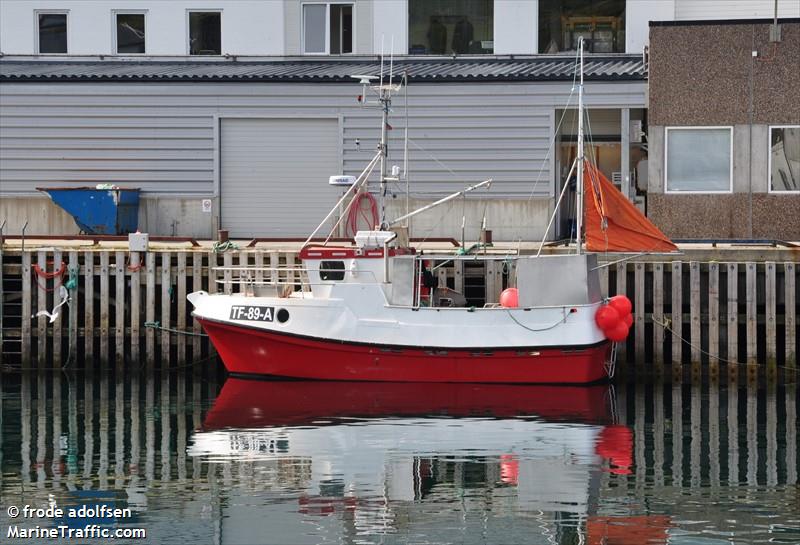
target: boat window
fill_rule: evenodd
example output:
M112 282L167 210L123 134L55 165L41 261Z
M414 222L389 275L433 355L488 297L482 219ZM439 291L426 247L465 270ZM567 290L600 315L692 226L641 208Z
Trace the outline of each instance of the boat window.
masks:
M573 53L577 50L579 38L583 37L586 51L592 53L613 53L625 51L625 0L539 0L539 53L553 54L558 53Z
M340 281L344 279L345 275L345 266L343 261L322 261L320 264L320 278L324 281Z
M795 192L800 191L800 126L781 126L777 127L770 127L770 155L769 160L770 192L776 192L788 191Z
M493 54L493 20L494 0L409 0L409 54L416 55L485 54Z
M666 192L726 193L732 190L732 127L667 127L666 132Z

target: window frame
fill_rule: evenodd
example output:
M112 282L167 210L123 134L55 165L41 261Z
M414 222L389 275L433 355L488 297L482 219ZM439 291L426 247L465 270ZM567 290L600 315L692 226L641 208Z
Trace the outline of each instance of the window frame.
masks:
M347 56L356 54L357 22L357 13L355 0L345 0L317 1L312 0L300 2L300 49L302 55L306 55ZM352 51L349 53L330 53L330 9L332 5L350 5L352 9ZM305 5L322 5L326 7L325 26L325 52L306 52L305 45Z
M201 9L197 8L186 9L185 20L185 33L186 55L192 57L221 57L226 55L224 47L223 22L223 8L217 8ZM191 26L190 17L192 13L220 13L220 54L196 54L194 56L191 52Z
M800 130L800 125L768 125L767 144L767 154L768 158L767 177L767 188L769 194L784 195L796 195L800 194L800 190L772 190L772 151L771 147L772 133L772 129L778 129L795 128Z
M664 140L664 194L729 194L733 193L733 145L734 141L733 126L728 125L726 126L671 126L665 127ZM668 145L669 147L669 135L670 131L693 130L718 130L721 129L727 129L729 133L729 181L728 188L723 190L670 190L668 174L669 164Z
M148 10L146 9L141 10L119 9L112 9L111 12L112 50L112 55L119 56L140 56L147 55L148 45L148 41L147 37L148 31ZM117 17L119 15L144 15L144 26L145 36L144 40L145 50L143 53L120 53L118 49L118 40Z
M70 17L70 9L34 9L34 50L36 55L69 55L71 48ZM40 53L40 37L39 16L42 15L66 15L67 52L62 53Z

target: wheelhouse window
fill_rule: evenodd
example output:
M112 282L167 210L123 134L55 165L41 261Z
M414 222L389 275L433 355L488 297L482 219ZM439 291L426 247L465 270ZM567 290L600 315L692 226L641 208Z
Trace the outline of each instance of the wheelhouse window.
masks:
M721 192L732 192L732 127L703 127L701 128L666 128L666 164L665 171L667 193L692 192L710 193Z
M68 45L67 35L68 29L66 12L55 13L49 12L37 12L38 38L38 54L64 54L68 52Z
M494 52L493 37L493 16L494 0L409 0L409 54L424 55L477 54L490 54Z
M584 37L585 51L595 53L613 53L625 51L625 10L626 0L539 0L539 52L550 54L577 51L579 37Z
M145 41L145 13L115 13L114 17L116 30L115 34L117 54L143 54L146 52Z
M353 4L333 3L308 3L303 5L303 52L307 54L330 54L335 55L353 53Z
M320 266L320 279L324 281L339 281L344 280L345 274L345 266L343 261L321 261Z
M189 51L190 55L221 55L221 12L189 12Z
M800 126L779 126L770 128L769 169L769 192L800 192Z

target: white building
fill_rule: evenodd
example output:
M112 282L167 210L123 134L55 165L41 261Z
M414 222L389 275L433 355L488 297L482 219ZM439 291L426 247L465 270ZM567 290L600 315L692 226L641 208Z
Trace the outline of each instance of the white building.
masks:
M27 220L29 233L75 233L78 228L35 187L89 185L104 182L143 189L139 227L152 233L208 237L218 228L228 228L234 236L303 236L335 201L338 192L327 186L328 174L356 174L372 157L380 125L377 112L355 102L361 88L348 75L380 72L377 55L394 51L396 73L408 73L409 174L413 202L423 202L489 177L497 181L490 195L467 200L452 218L421 218L414 224L415 236L451 236L460 230L462 212L466 217L468 238L475 238L484 214L497 239L541 238L574 145L573 115L559 123L572 94L572 60L578 37L584 36L589 48L586 92L594 138L603 169L633 197L632 171L645 154L640 127L646 129L647 83L643 57L650 20L772 17L773 0L653 0L579 1L543 0L355 0L347 2L224 0L3 0L0 4L0 131L0 220L13 235ZM389 159L402 167L406 96L396 96ZM780 17L800 17L800 1L778 0ZM213 213L202 211L201 199L213 199ZM569 222L564 220L551 236L565 235ZM404 198L389 203L395 213L405 207Z

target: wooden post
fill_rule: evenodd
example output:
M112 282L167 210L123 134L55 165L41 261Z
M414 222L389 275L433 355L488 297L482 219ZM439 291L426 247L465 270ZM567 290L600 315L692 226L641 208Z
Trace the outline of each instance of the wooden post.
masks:
M59 309L59 317L51 324L52 332L52 355L53 367L60 368L62 361L62 325L67 309L66 305ZM60 287L67 282L68 275L64 275L55 279L52 284L53 294L52 298L54 307L61 302ZM58 250L54 250L53 255L53 271L60 269L62 265L62 252Z
M90 250L84 253L84 276L85 280L84 291L84 330L85 360L89 366L93 366L94 344L95 334L94 325L94 252Z
M227 295L231 295L233 290L232 285L232 272L229 267L232 267L232 257L233 257L231 252L225 252L223 255L223 265L225 269L223 273L224 283L224 293Z
M213 294L218 292L217 273L216 268L218 263L217 258L218 254L211 250L208 254L208 293Z
M186 331L186 304L187 300L186 273L187 256L185 251L181 251L177 253L177 314L176 319L178 331ZM186 336L176 336L177 348L177 359L179 364L185 364L186 360L186 344L187 340ZM180 372L179 377L184 376Z
M461 259L454 259L454 290L462 294L463 296L464 290L464 261Z
M627 262L621 262L616 264L616 294L626 295L627 289ZM627 349L627 341L619 342L617 349L617 367L621 375L625 376L626 371Z
M108 359L109 329L109 284L110 262L110 254L107 250L100 253L100 363L107 363Z
M664 263L656 262L653 266L653 320L654 324L653 331L653 357L655 365L655 372L658 377L663 376L664 351L664 343L665 331L663 326L664 320L663 312L664 308Z
M155 320L155 300L156 278L156 257L154 252L147 252L146 257L146 290L145 313L145 321L152 324ZM155 361L155 330L151 327L146 327L145 332L145 346L147 369L147 379L151 379Z
M69 310L69 321L68 344L69 355L72 360L72 366L75 366L75 361L77 357L78 335L78 330L79 318L78 314L79 306L79 301L78 297L80 292L79 285L76 285L70 296L71 298ZM72 274L74 273L76 281L78 281L80 271L78 251L69 251L69 273Z
M645 359L645 263L638 262L634 264L635 285L634 300L635 321L634 326L636 365L639 366L643 364Z
M777 374L777 315L776 272L776 263L767 261L765 264L765 316L766 348L766 364L767 376L775 378Z
M122 372L124 368L125 358L125 308L126 274L125 253L122 251L117 251L115 257L115 337L116 345L115 354L116 368L118 372Z
M161 279L161 328L169 328L171 321L171 253L167 251L161 253L162 270ZM161 354L160 358L162 365L162 374L168 367L171 359L170 342L170 333L166 329L162 329L161 334Z
M728 375L730 381L737 381L739 372L738 357L738 263L728 263L727 290L727 347Z
M130 296L131 300L130 309L130 337L131 361L134 366L138 366L140 355L140 335L141 313L141 257L139 252L130 252Z
M240 270L238 274L239 276L239 293L245 294L247 290L247 286L246 277L247 273L243 270ZM249 254L245 250L241 250L238 255L238 264L240 268L244 267L248 267L249 263Z
M719 264L712 261L709 265L709 289L708 293L709 309L709 334L708 341L709 363L709 377L714 382L718 381L719 371L719 333L720 329L719 300Z
M682 308L682 261L674 261L672 264L672 299L671 304L672 352L673 376L674 380L679 380L683 377L682 362L682 321L683 317Z
M202 269L203 253L199 252L193 252L192 269L192 285L193 291L198 291L202 289ZM200 358L201 344L201 326L198 320L193 318L193 326L192 330L195 335L192 338L192 359L197 362ZM197 372L197 365L193 368Z
M447 288L447 268L443 265L437 269L438 283L438 288Z
M48 319L44 316L40 316L37 320L37 358L38 366L41 370L46 365L47 349L47 331ZM37 311L50 311L47 307L47 293L46 289L47 279L40 277L37 273L36 277L37 287ZM39 269L43 271L48 271L46 260L46 252L41 249L38 253L37 262Z
M785 366L790 369L795 369L797 360L796 343L797 342L796 335L797 320L796 311L796 267L795 263L789 262L784 263L785 303Z
M279 256L278 252L272 251L269 254L270 278L270 282L277 285L280 279L278 268L279 266Z
M495 261L491 260L487 260L483 262L485 267L484 274L485 289L484 298L486 304L492 304L498 302L495 296L496 289L495 288L495 282L496 276L494 272L495 266Z
M25 367L30 366L31 358L31 338L32 316L32 280L31 253L27 251L22 253L22 269L21 273L22 287L21 341L21 353L22 361Z
M256 250L254 256L254 267L256 268L255 275L255 289L257 290L259 286L263 283L264 279L264 271L262 270L264 266L264 255L262 250Z
M693 381L699 381L701 377L702 345L701 330L701 309L700 276L700 264L696 261L690 261L690 327L692 374Z
M748 374L751 378L755 369L750 368L756 364L757 356L757 272L755 263L749 262L746 265L746 354L748 369Z

